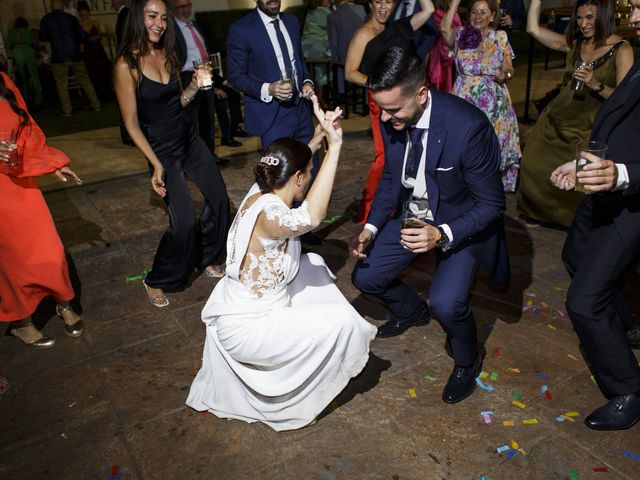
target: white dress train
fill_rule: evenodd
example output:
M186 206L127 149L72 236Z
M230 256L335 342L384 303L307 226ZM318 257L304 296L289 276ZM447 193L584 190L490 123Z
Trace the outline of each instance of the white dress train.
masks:
M193 382L186 404L198 411L208 411L222 418L238 419L250 422L260 421L279 431L300 428L312 422L317 416L364 367L369 357L369 345L376 333L376 328L363 319L348 302L335 285L335 278L319 255L313 253L302 255L299 239L293 235L310 229L310 219L305 205L291 209L276 195L264 194L246 209L245 201L260 191L255 184L243 201L229 232L226 275L217 284L203 310L202 319L206 326L206 339L203 355L203 365ZM290 231L292 236L281 240L259 239L263 252L259 255L247 251L256 220L262 211L267 219Z

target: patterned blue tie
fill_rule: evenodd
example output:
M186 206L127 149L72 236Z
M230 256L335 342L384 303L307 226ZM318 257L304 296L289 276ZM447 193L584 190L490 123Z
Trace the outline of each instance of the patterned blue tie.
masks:
M290 72L293 77L294 75L293 67L291 61L291 57L283 34L280 27L280 23L279 19L274 19L272 22L274 26L278 42L282 53L285 70L285 72ZM293 89L294 100L297 96L297 91L296 78L291 78Z
M409 132L410 141L411 143L408 154L405 169L405 177L409 178L417 178L418 169L423 151L422 136L426 129L422 128L412 128Z

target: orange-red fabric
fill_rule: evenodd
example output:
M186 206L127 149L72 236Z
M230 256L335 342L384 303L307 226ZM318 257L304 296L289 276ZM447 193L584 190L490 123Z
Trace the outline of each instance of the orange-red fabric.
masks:
M370 115L374 144L374 160L369 170L365 183L365 187L363 191L359 213L357 218L357 222L362 223L366 222L377 187L382 175L384 164L384 145L379 125L380 110L369 91L369 103Z
M70 159L62 152L46 145L46 138L31 117L29 124L21 129L17 141L21 165L14 169L5 169L0 161L0 321L4 322L26 318L33 313L42 299L50 295L63 300L71 300L74 294L69 277L68 268L62 244L45 201L33 177L50 173L70 163ZM15 114L6 99L0 99L0 128L10 128L18 130L21 118ZM0 73L6 86L15 93L20 107L26 111L26 106L20 92L4 73Z

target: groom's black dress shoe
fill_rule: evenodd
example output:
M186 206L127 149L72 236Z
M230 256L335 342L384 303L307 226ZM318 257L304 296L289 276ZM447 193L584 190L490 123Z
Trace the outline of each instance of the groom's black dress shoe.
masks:
M428 306L425 302L421 307L416 310L408 319L393 319L378 327L377 337L384 338L396 336L403 333L412 326L425 325L429 323L431 318L431 313Z
M623 430L631 427L640 420L640 396L637 394L627 394L629 395L614 396L608 403L597 409L586 418L584 423L590 428L597 430Z
M476 378L481 371L482 359L479 353L472 366L467 367L455 366L443 391L442 398L444 402L451 404L459 402L471 395L475 389L476 385Z

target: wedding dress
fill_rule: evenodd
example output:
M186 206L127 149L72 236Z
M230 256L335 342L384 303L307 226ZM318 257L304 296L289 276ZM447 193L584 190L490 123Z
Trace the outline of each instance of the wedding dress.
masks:
M301 255L300 241L296 236L311 229L306 203L292 210L277 195L263 194L246 208L247 200L260 192L255 184L241 204L228 236L226 275L217 284L203 310L202 319L206 326L206 338L203 355L203 365L193 382L186 404L198 411L208 411L222 418L237 419L251 422L260 421L279 431L300 428L310 423L364 367L368 359L369 345L376 333L376 328L363 319L341 294L335 284L335 278L319 255L312 253ZM256 220L263 211L268 222L275 222L281 232L290 234L290 238L274 239L257 238L250 244Z

